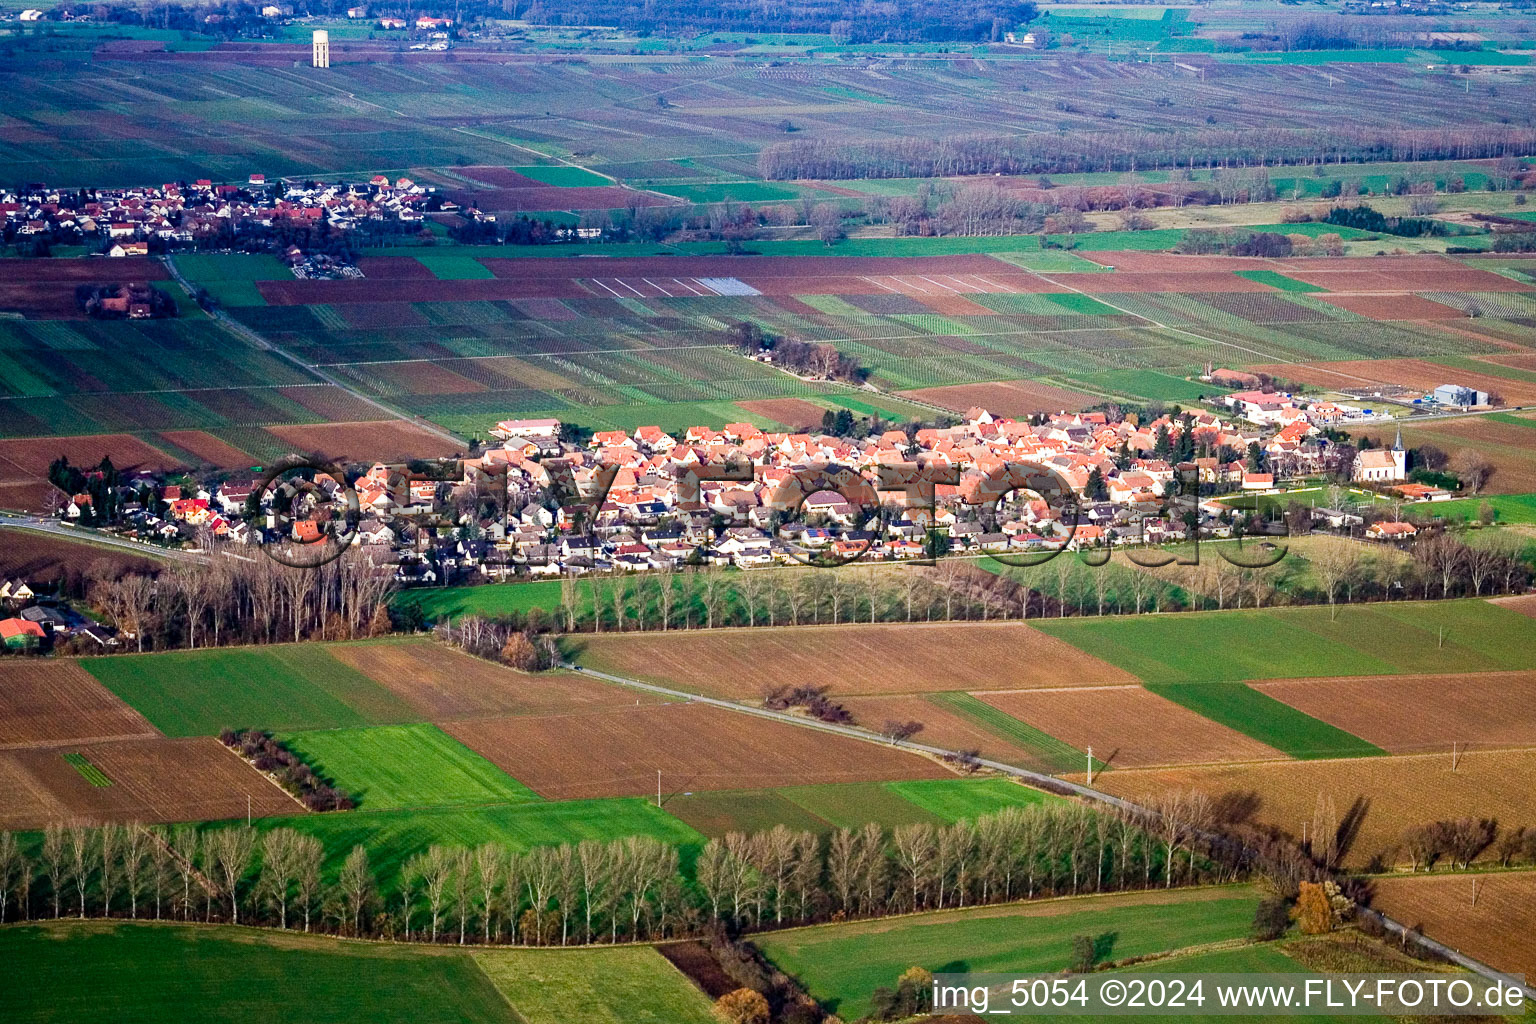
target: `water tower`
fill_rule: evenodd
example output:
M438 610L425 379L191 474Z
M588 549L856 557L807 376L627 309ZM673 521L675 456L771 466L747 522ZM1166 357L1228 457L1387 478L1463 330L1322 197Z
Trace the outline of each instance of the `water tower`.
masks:
M313 35L313 50L312 63L314 68L328 68L330 64L330 52L328 36L328 30L314 30Z

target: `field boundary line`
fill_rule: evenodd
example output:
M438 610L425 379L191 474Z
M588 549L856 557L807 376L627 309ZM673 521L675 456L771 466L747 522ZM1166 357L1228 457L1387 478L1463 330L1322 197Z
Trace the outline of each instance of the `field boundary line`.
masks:
M388 414L390 419L412 424L439 438L467 450L469 446L467 440L423 418L408 416L378 400L360 392L319 367L307 362L230 317L223 308L215 308L211 317L233 334L296 365L309 374ZM165 263L176 282L191 293L195 294L189 282L175 265L173 255L166 254Z
M280 785L271 775L258 769L236 751L219 740L214 738L219 747L235 758L250 771L254 772L282 793L286 797L301 808L305 814L313 813L299 799Z

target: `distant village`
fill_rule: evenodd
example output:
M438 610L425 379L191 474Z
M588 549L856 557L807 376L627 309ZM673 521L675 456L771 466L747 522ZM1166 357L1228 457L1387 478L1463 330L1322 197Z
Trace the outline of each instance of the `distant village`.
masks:
M435 187L421 185L408 178L377 175L367 182L317 183L268 182L264 174L252 174L244 184L216 184L209 180L117 189L51 189L39 186L12 192L0 191L0 239L27 254L45 255L53 246L82 246L111 257L140 256L181 249L289 248L299 254L345 249L357 235L419 233L427 213L459 213L459 206L441 195Z

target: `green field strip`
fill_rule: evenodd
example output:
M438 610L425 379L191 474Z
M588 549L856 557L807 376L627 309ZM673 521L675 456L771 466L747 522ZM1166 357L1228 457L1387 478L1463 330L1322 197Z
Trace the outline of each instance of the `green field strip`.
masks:
M224 728L258 728L279 731L348 727L415 721L421 717L408 704L364 675L336 660L320 645L308 644L261 648L239 648L122 656L84 660L81 666L169 736L212 736Z
M1536 429L1536 418L1524 417L1513 414L1500 412L1488 414L1485 419L1509 425Z
M1259 283L1265 284L1283 291L1304 293L1315 292L1324 292L1328 289L1301 281L1272 270L1261 269L1235 271L1236 276Z
M536 165L510 168L515 172L544 184L559 187L601 187L615 184L612 179L581 167L561 165Z
M1217 612L1195 612L1161 615L1086 617L1040 620L1035 627L1131 673L1148 683L1176 683L1249 679L1390 674L1401 670L1393 663L1345 643L1321 636L1266 609Z
M1493 508L1496 522L1500 524L1521 525L1536 524L1536 494L1521 494L1517 495L1491 495L1478 498L1460 499L1436 504L1433 513L1437 518L1444 518L1451 521L1459 520L1476 520L1481 513L1481 507L1486 504Z
M1352 645L1361 652L1380 653L1396 673L1461 672L1536 668L1536 620L1478 598L1431 602L1384 602L1336 608L1332 613L1324 606L1273 609L1275 618L1300 627L1328 641ZM1340 670L1327 675L1359 674ZM1279 673L1268 673L1270 678L1282 677Z
M971 821L1013 807L1023 807L1046 803L1060 802L1062 798L1026 786L1009 778L994 777L983 779L951 779L919 780L885 783L886 788L921 808L949 823L965 820Z
M1158 897L1145 894L1080 898L1068 904L1045 902L916 915L899 919L816 926L761 934L752 939L774 965L799 980L812 996L844 1020L856 1020L869 1011L869 997L878 986L890 987L901 973L916 964L932 971L1007 972L1025 973L1060 970L1070 963L1073 935L1113 935L1110 957L1118 960L1247 937L1257 900L1251 887L1229 889L1177 891Z
M113 785L112 780L97 766L93 764L82 754L78 752L67 752L62 755L64 760L68 763L93 787L103 788Z
M1234 682L1147 684L1147 689L1204 717L1268 745L1298 759L1338 758L1385 755L1386 751L1334 726L1306 714L1249 686Z
M0 959L28 983L9 987L5 1019L16 1022L70 1021L76 1024L107 1024L122 1020L126 1007L140 1024L180 1024L190 1019L231 1022L268 1016L280 1020L357 1024L408 1020L418 1024L506 1024L509 1009L503 996L467 953L417 949L388 943L358 942L265 929L241 929L165 923L131 925L123 921L81 921L5 928L0 934Z
M876 822L887 828L916 823L940 824L946 820L943 816L924 808L882 783L844 783L783 788L776 791L797 806L836 827L857 829L868 822Z
M522 803L541 799L524 785L432 724L417 724L301 732L281 735L279 739L317 773L351 795L360 808L373 810L500 803Z
M1536 383L1536 371L1507 366L1494 362L1468 357L1447 356L1434 358L1428 361L1449 368L1505 379L1530 383ZM1491 414L1497 416L1502 414Z
M434 277L440 280L490 279L495 275L472 255L453 255L419 254L414 258L421 264L431 271Z
M1100 390L1107 390L1142 398L1166 401L1195 401L1214 390L1211 386L1152 370L1142 369L1111 369L1092 372L1063 374L1070 381L1075 381Z
M992 706L968 693L957 691L947 691L927 695L926 699L935 706L951 711L980 726L999 738L1034 754L1049 773L1079 771L1087 765L1086 753L1043 731ZM1095 770L1104 766L1095 761Z
M707 996L651 946L633 946L620 948L476 951L470 956L514 1008L523 1024L638 1024L718 1024Z
M642 798L607 798L466 807L420 808L397 810L366 810L257 819L259 831L288 826L319 838L325 847L324 876L333 880L355 844L364 846L382 890L394 891L403 861L435 844L472 848L491 841L518 851L591 839L604 842L636 835L648 836L679 846L685 865L690 865L705 838L688 824L656 807L654 801Z

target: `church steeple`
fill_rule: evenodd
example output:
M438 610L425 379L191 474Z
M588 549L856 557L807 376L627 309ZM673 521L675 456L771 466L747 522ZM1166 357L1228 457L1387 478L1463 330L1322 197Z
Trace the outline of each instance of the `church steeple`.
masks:
M1403 451L1401 432L1400 424L1397 428L1396 437L1392 451Z

